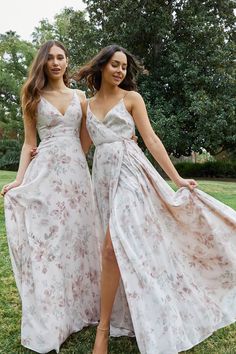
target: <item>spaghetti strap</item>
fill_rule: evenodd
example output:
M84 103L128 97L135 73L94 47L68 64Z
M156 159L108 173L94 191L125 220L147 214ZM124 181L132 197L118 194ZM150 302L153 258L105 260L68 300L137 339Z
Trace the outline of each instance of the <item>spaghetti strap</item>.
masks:
M127 91L122 98L124 99L130 92L131 91Z

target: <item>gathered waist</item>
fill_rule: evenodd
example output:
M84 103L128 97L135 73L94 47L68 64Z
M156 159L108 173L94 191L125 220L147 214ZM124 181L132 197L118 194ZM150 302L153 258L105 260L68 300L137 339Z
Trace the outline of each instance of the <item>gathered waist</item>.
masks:
M42 138L39 145L39 148L46 148L52 146L71 146L72 142L74 143L72 144L76 144L80 145L80 138L74 134L68 135L69 134L64 135L60 135L56 134L58 135L53 135Z
M133 143L137 144L136 143L133 139L129 138L123 138L119 139L110 141L105 141L97 143L94 143L95 147L99 147L107 144L111 145L110 144L120 143L125 145L126 144Z
M45 142L53 140L62 139L75 139L80 140L80 137L74 133L70 133L66 132L67 133L62 134L64 133L59 133L47 135L48 136L41 137L41 142Z

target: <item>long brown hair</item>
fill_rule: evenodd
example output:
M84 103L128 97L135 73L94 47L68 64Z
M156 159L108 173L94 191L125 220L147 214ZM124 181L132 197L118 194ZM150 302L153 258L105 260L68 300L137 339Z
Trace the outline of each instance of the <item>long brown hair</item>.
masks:
M134 90L137 88L136 84L135 77L140 68L139 64L132 54L130 54L127 50L120 46L115 44L113 44L103 48L93 59L92 59L77 72L73 76L76 81L80 81L85 79L88 86L90 90L94 93L100 89L101 85L102 76L101 71L104 66L108 63L110 59L114 54L114 53L119 51L124 53L127 58L127 72L126 76L119 86L121 88L129 91Z
M40 100L40 94L42 90L47 84L48 80L47 76L45 72L45 68L48 58L48 54L52 46L54 45L60 48L64 51L66 58L68 58L68 53L64 46L61 42L54 40L49 40L42 45L39 49L31 65L27 79L21 90L21 103L23 112L26 116L34 119L36 116L36 112L37 106ZM68 69L67 68L63 76L63 79L66 86L70 86L69 85Z

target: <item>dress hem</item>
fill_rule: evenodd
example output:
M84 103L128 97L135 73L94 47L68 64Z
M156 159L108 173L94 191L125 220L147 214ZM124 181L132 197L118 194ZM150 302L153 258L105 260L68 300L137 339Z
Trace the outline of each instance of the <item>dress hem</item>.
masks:
M87 327L92 326L96 326L98 324L98 320L97 322L84 323L84 325L75 330L71 331L65 339L59 344L59 348L54 348L54 347L45 351L38 351L38 349L35 349L33 346L21 344L23 347L34 351L37 353L41 354L45 354L53 350L55 350L57 354L59 354L61 346L62 346L71 335L80 331Z

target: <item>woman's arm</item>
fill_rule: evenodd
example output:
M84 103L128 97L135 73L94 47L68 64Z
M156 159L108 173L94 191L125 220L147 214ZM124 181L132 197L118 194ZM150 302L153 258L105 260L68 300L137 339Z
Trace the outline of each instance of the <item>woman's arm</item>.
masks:
M81 100L82 114L83 114L82 119L80 134L81 145L83 150L85 154L87 154L91 145L92 145L92 141L89 135L86 125L86 118L87 106L87 102L88 101L84 100L82 102Z
M25 117L24 120L24 136L25 134L24 142L22 147L20 159L19 166L16 178L14 181L4 186L1 192L2 196L3 195L9 190L20 185L22 183L24 176L26 170L31 160L31 150L37 146L36 129L36 121L29 117Z
M146 146L152 155L172 181L179 187L187 187L191 190L197 186L197 181L190 179L183 179L178 173L170 159L164 146L159 138L155 133L150 123L147 112L146 107L141 95L136 92L130 92L127 98L127 103L129 106L134 120L138 130L142 137Z

